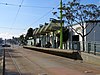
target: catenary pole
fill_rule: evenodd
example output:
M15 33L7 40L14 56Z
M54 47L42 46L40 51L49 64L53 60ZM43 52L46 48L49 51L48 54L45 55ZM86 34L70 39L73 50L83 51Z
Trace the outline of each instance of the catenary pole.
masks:
M62 31L63 33L62 24L63 24L62 21L62 0L60 0L60 21L61 19L60 24L61 26L60 31L60 49L64 48L63 47L63 35Z

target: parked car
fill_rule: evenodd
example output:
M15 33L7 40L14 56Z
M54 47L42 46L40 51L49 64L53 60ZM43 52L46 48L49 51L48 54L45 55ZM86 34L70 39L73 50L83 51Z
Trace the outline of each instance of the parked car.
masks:
M11 47L11 45L7 44L3 44L2 47Z

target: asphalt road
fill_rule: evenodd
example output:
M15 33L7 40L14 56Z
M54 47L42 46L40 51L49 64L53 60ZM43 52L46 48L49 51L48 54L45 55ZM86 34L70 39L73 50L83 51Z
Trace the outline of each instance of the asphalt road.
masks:
M22 48L23 47L14 46L11 48L6 48L6 68L5 66L6 70L6 75L100 75L100 65L95 65L84 62L82 63L81 61L77 61L70 59L58 56L48 54L44 53L31 50Z
M0 63L1 65L2 61L2 55L3 51L1 45L0 48ZM0 65L0 71L0 75L2 75L2 66Z

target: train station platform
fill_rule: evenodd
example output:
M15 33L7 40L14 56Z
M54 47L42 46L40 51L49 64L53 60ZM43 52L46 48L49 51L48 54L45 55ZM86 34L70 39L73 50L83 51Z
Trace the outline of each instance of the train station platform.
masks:
M47 53L60 56L65 57L76 60L81 60L83 62L87 62L93 64L99 65L100 67L100 56L95 56L97 55L90 54L83 52L82 52L75 50L71 50L61 49L47 48L40 47L30 46L25 46L22 48L25 48L33 50Z

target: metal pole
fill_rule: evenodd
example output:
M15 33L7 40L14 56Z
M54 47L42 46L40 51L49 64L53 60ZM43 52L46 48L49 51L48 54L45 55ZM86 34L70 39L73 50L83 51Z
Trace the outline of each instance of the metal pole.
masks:
M60 21L61 19L60 26L61 24L60 33L60 49L64 48L63 47L63 39L62 26L62 0L60 2Z
M96 42L94 45L94 55L96 55Z
M3 74L1 75L5 75L5 47L3 50ZM5 45L6 43L6 38L5 40Z
M3 55L3 75L5 75L5 50L4 48Z
M53 38L52 43L53 41L53 46L51 47L55 48L55 44L54 41L55 39L54 32L53 30L53 35L52 40Z
M94 43L95 41L95 29L94 31Z

